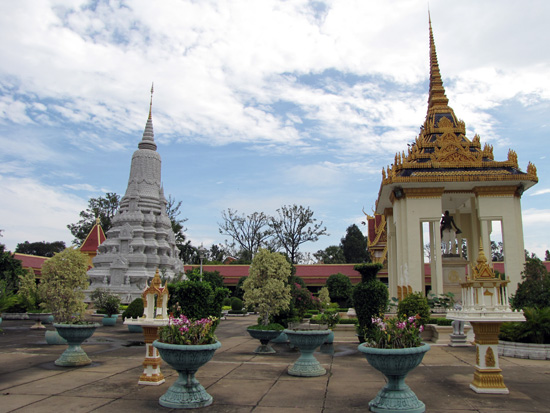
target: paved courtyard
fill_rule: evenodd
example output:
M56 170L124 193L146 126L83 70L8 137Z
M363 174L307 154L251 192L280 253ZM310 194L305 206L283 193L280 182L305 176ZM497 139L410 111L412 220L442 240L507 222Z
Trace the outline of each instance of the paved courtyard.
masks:
M159 406L158 399L175 380L175 372L163 362L162 370L167 382L159 386L143 386L137 384L145 351L142 334L130 334L120 320L115 327L100 327L83 347L94 363L78 368L55 367L54 361L67 346L46 345L43 331L30 330L33 321L4 320L0 327L4 330L0 337L0 412L132 412L162 412L175 411ZM199 370L197 377L214 399L213 405L200 410L204 412L265 413L283 412L310 413L366 412L370 401L384 383L384 376L369 365L353 341L335 341L333 354L317 351L316 356L328 372L324 377L302 378L287 375L287 369L298 357L298 352L285 345L273 345L278 354L257 357L253 352L259 343L246 333L246 326L255 323L256 317L223 319L216 333L222 345L210 362ZM550 361L536 361L501 357L500 362L510 395L479 395L468 389L474 372L475 347L453 348L446 346L432 346L421 364L407 377L407 383L426 405L428 412L550 412Z

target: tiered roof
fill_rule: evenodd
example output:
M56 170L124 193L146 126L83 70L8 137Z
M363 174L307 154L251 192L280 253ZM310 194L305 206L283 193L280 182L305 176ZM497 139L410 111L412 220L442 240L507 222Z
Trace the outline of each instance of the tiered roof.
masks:
M448 103L438 63L433 33L430 19L429 26L430 60L430 80L427 116L418 136L406 152L396 153L394 164L382 169L381 195L385 186L397 184L451 182L500 182L500 185L517 185L520 191L529 187L538 182L536 167L530 161L525 172L519 170L516 152L510 149L508 153L508 159L504 161L495 161L493 155L493 146L485 144L482 149L480 137L476 134L472 140L466 138L466 129L464 121L457 119L453 110Z

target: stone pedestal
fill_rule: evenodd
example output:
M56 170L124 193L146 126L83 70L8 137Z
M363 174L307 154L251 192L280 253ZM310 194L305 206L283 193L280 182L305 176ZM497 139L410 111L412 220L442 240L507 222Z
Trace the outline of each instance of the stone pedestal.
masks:
M165 380L160 368L161 358L157 349L152 344L158 337L158 326L147 326L142 324L146 346L146 355L143 363L144 370L139 379L138 384L145 385L159 385L165 382Z
M457 255L445 254L442 258L443 282L443 289L445 293L452 292L455 296L455 298L461 298L461 283L466 280L466 269L467 261L463 258Z
M455 320L452 322L453 332L450 336L450 342L447 344L452 347L466 347L471 345L467 341L467 331L465 331L465 325L464 321L459 320Z
M498 351L498 336L501 324L500 322L471 322L475 334L476 354L476 363L473 381L469 387L477 393L508 394L509 390L505 385L503 380L502 371L499 366Z

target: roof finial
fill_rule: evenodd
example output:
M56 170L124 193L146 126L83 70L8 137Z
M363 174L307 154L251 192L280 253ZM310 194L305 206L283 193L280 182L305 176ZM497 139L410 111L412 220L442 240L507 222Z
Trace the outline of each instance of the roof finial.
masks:
M137 145L139 149L143 149L156 150L157 147L154 141L154 136L152 120L152 100L154 89L152 84L151 90L150 107L148 119L146 125L141 142Z
M429 87L428 110L436 107L448 109L448 100L445 94L438 63L435 45L431 21L431 17L429 12L429 30L430 52L430 83Z

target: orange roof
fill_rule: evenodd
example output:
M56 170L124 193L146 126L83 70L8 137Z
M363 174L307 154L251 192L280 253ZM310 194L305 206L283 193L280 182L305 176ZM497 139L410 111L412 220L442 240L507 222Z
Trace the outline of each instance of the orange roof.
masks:
M99 219L96 219L96 222L90 231L90 232L80 248L80 251L85 252L89 251L90 252L95 252L101 244L106 238L103 230L99 222Z

